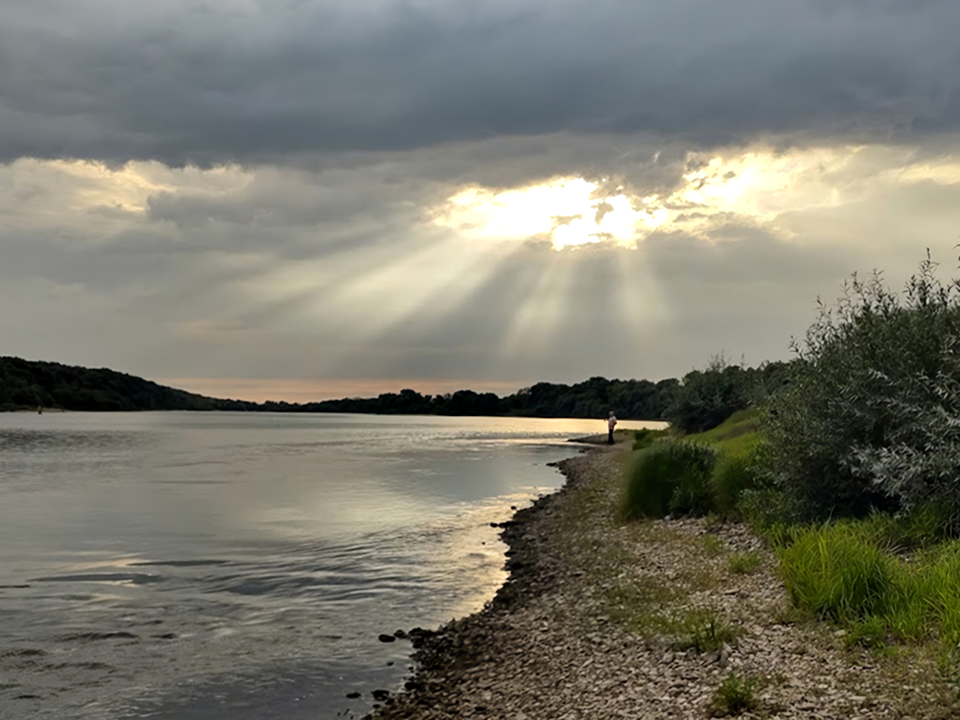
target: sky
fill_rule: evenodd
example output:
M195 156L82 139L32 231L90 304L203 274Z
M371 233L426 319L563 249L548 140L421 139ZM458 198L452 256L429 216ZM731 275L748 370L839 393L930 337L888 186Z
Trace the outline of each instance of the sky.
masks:
M0 354L118 370L217 397L303 401L412 389L431 394L464 388L508 394L539 381L574 383L594 376L659 380L704 367L717 354L750 365L790 358L790 339L802 336L816 316L818 298L835 302L845 278L877 269L898 290L930 250L944 280L957 276L960 223L960 2L948 0L298 0L4 0L0 5Z

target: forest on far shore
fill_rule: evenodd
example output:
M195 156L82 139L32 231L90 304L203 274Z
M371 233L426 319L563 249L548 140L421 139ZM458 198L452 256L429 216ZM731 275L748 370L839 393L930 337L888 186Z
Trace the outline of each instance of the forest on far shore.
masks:
M643 380L609 380L598 376L574 385L541 382L502 398L492 393L478 393L467 389L440 395L423 395L409 388L396 393L384 393L375 398L348 398L299 404L270 401L262 403L206 397L105 368L95 369L0 356L0 412L44 408L74 411L155 411L159 410L400 414L419 414L465 416L510 416L592 418L604 417L612 410L620 419L653 420L668 419L676 403L690 402L691 389L700 388L697 401L708 416L712 407L721 407L725 415L748 403L751 394L778 383L785 364L769 363L755 369L715 362L707 370L688 373L683 379Z

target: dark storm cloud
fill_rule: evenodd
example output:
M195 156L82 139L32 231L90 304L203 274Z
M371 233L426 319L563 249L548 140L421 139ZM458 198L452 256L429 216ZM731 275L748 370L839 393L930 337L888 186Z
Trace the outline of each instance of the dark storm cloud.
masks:
M535 135L558 132L615 133L651 132L701 143L738 142L759 134L898 136L960 129L960 47L954 35L960 24L960 4L953 0L725 0L553 0L549 2L295 2L203 4L179 0L147 4L98 0L7 0L0 9L0 161L24 156L94 158L116 163L150 157L169 163L275 162L309 153L398 150L501 135Z

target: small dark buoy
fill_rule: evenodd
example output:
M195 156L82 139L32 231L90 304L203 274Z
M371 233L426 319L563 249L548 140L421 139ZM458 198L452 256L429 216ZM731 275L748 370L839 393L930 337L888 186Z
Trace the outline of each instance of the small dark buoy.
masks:
M346 698L351 699L357 699L361 697L361 693L359 692L355 692L355 691L346 694Z

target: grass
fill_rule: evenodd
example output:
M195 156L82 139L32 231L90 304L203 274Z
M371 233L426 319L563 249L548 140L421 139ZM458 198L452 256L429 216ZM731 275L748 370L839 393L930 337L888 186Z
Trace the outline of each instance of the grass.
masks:
M669 430L656 430L648 428L645 428L634 431L634 442L632 448L634 451L644 449L651 446L658 440L665 437L669 434Z
M735 413L720 425L710 430L688 437L695 438L697 441L716 444L721 447L735 451L743 448L751 442L747 436L755 436L759 428L760 418L760 411L755 408L749 408Z
M716 462L716 451L707 445L675 440L663 440L646 449L639 452L627 472L626 493L622 513L625 518L632 519L643 517L663 517L669 514L686 513L702 515L711 509L712 503L706 482Z
M796 605L807 608L821 616L839 622L860 620L870 615L888 611L896 600L898 567L896 559L883 551L853 523L838 523L834 525L810 529L799 536L794 543L781 551L781 569L789 596Z
M622 604L612 607L611 619L635 633L648 638L656 636L668 640L671 648L678 651L692 651L700 654L718 651L726 644L734 646L743 633L742 627L728 623L718 611L708 608L688 610L677 616L670 609L690 594L664 588L662 592L630 593L624 594L620 592L608 595L609 599L619 600Z
M804 530L789 544L779 550L782 575L794 605L840 625L848 631L845 640L848 645L880 650L899 644L916 648L931 648L936 654L941 673L955 678L960 671L960 541L954 540L905 552L903 542L915 547L921 539L914 535L915 525L907 521L898 529L893 518L876 517L858 521L841 521Z
M716 556L720 555L724 552L725 548L724 544L716 535L701 535L701 544L706 552L711 556Z
M699 609L690 611L676 626L677 639L674 646L681 650L691 649L699 653L705 653L720 650L724 644L734 644L742 632L740 628L730 625L714 609Z
M737 553L731 556L728 560L727 565L730 572L737 574L750 574L759 568L762 563L762 555L758 552L748 552L744 553Z
M737 506L743 492L757 485L755 466L760 437L757 431L759 415L756 409L737 413L720 426L704 433L678 438L671 436L668 431L641 430L636 432L633 448L636 453L635 461L627 474L627 495L623 513L626 518L651 517L680 514L704 515L712 512L725 519L738 516Z
M748 712L754 712L760 709L760 700L755 696L760 686L759 679L752 677L742 678L734 673L730 673L715 691L709 708L711 716L716 717L736 716Z

